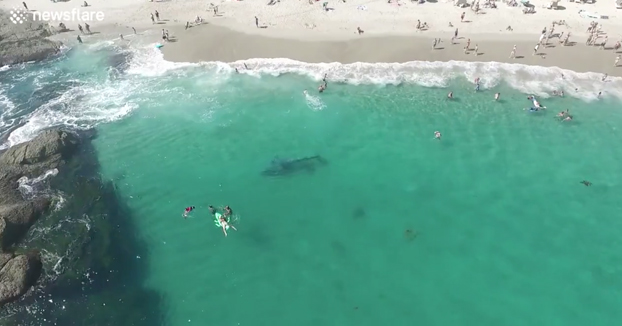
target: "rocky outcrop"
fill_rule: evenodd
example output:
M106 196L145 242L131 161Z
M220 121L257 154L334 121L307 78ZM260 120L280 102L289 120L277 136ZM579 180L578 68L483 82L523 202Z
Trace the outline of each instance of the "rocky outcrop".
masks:
M51 202L49 198L37 197L30 199L24 198L18 187L18 180L22 177L34 178L49 170L62 168L78 148L79 138L74 134L60 130L46 130L31 141L11 147L0 156L0 248L2 252L9 250L22 239L29 229L48 209ZM0 272L0 305L14 300L26 292L28 288L36 281L41 271L41 262L38 255L18 256L14 258L12 253L1 253L0 262L4 266Z
M42 263L38 255L31 254L29 255L21 255L11 259L4 265L0 271L0 306L16 299L27 292L30 287L35 284L41 272Z
M31 17L26 17L29 21L22 24L16 24L11 21L7 12L0 11L0 66L31 61L37 61L45 59L49 56L59 52L60 48L60 43L47 39L52 33L47 23L32 21Z
M79 141L76 135L61 130L53 129L43 132L31 141L11 147L0 158L0 164L16 166L25 166L32 167L38 164L45 164L47 169L57 168L61 161L70 158L77 148Z

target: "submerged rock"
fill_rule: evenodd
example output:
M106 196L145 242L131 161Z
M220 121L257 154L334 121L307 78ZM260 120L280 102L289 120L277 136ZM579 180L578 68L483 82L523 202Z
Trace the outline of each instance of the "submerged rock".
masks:
M4 265L0 271L0 306L15 300L27 292L30 287L35 284L41 272L42 263L38 255L31 254L29 255L21 255L11 259Z
M47 39L52 33L47 23L32 21L32 17L26 17L27 21L22 24L16 24L11 21L7 12L0 11L0 66L32 61L39 61L59 52L61 44Z

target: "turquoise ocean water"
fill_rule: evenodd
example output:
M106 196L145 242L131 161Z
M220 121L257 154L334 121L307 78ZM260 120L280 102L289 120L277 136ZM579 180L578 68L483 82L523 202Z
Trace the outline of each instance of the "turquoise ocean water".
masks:
M443 68L443 81L416 75L428 84L403 82L396 85L379 85L380 76L361 73L370 67L349 67L356 71L334 77L348 67L308 66L309 74L266 74L272 63L252 62L263 71L235 73L223 65L176 65L162 61L152 50L120 50L105 44L91 49L71 51L52 63L11 68L1 72L3 104L2 126L8 145L29 139L47 125L66 125L76 128L97 128L98 135L94 142L104 178L114 181L121 197L130 207L139 231L135 236L145 240L149 248L149 272L143 284L165 298L163 325L603 325L615 325L622 317L622 206L621 133L622 113L614 84L598 83L599 76L565 73L567 79L554 82L575 97L540 98L547 111L529 114L526 87L537 91L535 76L542 76L542 85L558 70L525 68L508 76L495 64ZM262 174L274 158L295 159L317 155L325 159L288 175L268 176ZM208 205L233 207L236 230L225 237L207 210ZM323 72L329 72L328 91L319 95L315 89ZM562 123L555 118L556 113L568 108L576 120ZM480 72L486 88L476 93L470 80ZM608 90L603 99L594 100L593 88ZM186 206L197 206L186 220L181 215ZM450 88L457 97L452 102L444 98ZM443 132L442 140L433 139L435 130ZM495 92L501 92L502 101L492 101ZM583 179L594 183L590 188L580 184Z

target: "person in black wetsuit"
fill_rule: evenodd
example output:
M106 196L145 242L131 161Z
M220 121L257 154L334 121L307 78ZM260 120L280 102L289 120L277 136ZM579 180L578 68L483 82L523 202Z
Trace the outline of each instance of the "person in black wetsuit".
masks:
M582 180L584 181L579 182L585 185L586 186L591 186L592 184L592 183L586 180Z
M231 209L228 205L226 206L225 206L224 210L224 214L223 214L226 219L229 220L229 219L232 215L233 214Z

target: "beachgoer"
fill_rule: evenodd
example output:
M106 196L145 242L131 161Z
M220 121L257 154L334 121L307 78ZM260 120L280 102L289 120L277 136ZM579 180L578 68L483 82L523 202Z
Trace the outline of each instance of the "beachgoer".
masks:
M211 205L208 206L209 212L213 215L215 215L216 211L216 209Z
M189 213L193 211L195 208L195 206L191 206L186 208L185 209L183 216L185 218L187 217Z
M222 215L219 219L219 222L222 228L224 235L226 236L228 235L226 231L228 226L229 227L230 227L237 231L237 230L234 226L229 224L223 216Z
M232 216L232 212L231 208L227 205L226 207L225 205L224 212L223 216L226 218L230 217Z
M495 96L495 101L498 101L500 97L500 93L496 93Z
M592 183L586 180L584 180L580 182L582 184L586 186L591 186L592 184Z
M434 134L435 134L435 138L439 140L440 140L442 136L440 132L439 131L435 131Z
M450 91L447 96L448 99L453 99L453 92Z

